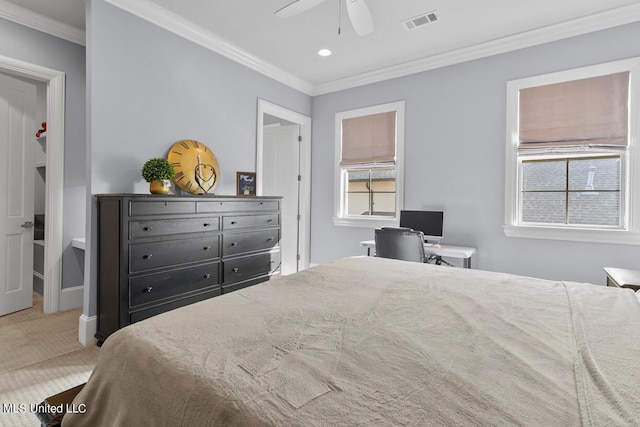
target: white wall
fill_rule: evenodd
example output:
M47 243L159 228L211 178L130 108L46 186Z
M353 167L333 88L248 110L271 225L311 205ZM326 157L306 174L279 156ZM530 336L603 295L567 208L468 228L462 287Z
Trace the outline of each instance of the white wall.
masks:
M89 206L91 217L89 246L93 257L86 269L85 291L85 315L94 315L96 311L95 246L95 211L91 195L106 193L148 193L148 184L139 176L142 165L150 157L164 157L172 144L181 139L195 139L204 143L215 153L221 168L220 183L215 192L220 195L235 195L236 171L254 171L256 158L257 99L261 98L306 115L312 114L310 97L249 69L109 4L102 0L88 0L87 5L88 140L90 144L87 157Z
M440 209L445 211L445 243L478 247L478 255L472 262L478 268L553 279L584 281L603 284L606 278L601 268L608 266L640 269L640 246L599 244L508 238L503 235L506 96L506 81L515 79L621 59L640 55L640 22L620 27L482 59L313 98L312 239L311 263L323 263L347 256L364 254L358 241L373 238L373 230L334 226L331 218L333 211L334 116L336 112L400 100L406 100L405 177L405 209Z
M46 34L0 18L0 55L57 70L65 73L66 86L64 160L65 166L63 190L63 232L62 287L66 288L81 285L83 281L83 263L70 243L73 238L84 236L85 226L85 60L85 47ZM38 114L42 113L39 107Z

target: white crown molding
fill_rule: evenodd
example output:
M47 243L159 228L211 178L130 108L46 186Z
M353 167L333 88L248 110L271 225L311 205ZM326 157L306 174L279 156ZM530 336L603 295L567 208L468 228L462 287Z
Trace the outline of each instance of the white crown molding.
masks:
M5 0L0 0L0 17L5 19L25 26L54 36L82 46L86 46L85 37L85 31L53 19Z
M311 96L320 95L426 71L554 41L635 22L640 20L640 5L636 4L573 20L525 32L511 36L406 63L393 66L330 82L313 85L241 49L207 30L148 0L105 0L109 3L235 61L291 87Z
M314 85L269 63L262 59L234 45L213 33L158 5L149 0L104 0L109 3L191 41L310 96L320 95L392 79L516 50L640 21L640 3L534 30L441 54L325 83ZM85 45L85 32L11 3L5 0L0 0L0 17L81 45Z
M109 3L186 39L235 61L247 67L308 95L313 94L313 85L273 65L250 53L243 50L224 39L184 18L148 0L105 0Z
M593 15L525 32L511 36L429 57L414 61L326 83L319 84L314 87L313 95L320 95L414 74L447 66L478 59L572 37L627 24L640 21L640 4L636 4Z

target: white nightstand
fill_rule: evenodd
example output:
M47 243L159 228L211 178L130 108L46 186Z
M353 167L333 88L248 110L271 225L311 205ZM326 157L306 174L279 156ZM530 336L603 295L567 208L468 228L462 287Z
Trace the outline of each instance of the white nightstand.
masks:
M608 267L603 269L607 275L607 286L634 289L632 290L636 291L640 289L640 272L633 270L618 268L614 268Z

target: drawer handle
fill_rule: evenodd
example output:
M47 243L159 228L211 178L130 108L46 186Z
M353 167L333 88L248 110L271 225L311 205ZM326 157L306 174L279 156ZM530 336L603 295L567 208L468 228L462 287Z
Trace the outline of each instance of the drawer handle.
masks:
M143 231L150 231L152 230L152 226L145 226L144 228L143 226Z
M212 224L208 223L204 223L203 225L204 227L208 227Z
M231 246L237 246L238 244L238 242L233 242L232 241Z
M231 270L235 273L237 273L239 270L239 268L237 267L235 267Z
M273 221L272 217L271 219L270 217L269 220L268 218L266 222L268 223Z
M153 287L152 286L148 286L143 289L143 293L150 293L153 289Z
M148 259L152 258L152 254L144 254L142 258L146 260L147 259Z
M205 279L209 279L211 276L211 274L206 273L203 278Z
M238 222L235 221L231 221L231 224L234 225Z
M211 249L211 246L206 246L202 249L205 251L207 251Z
M269 237L267 240L267 242L270 242L274 240L274 238L273 237Z

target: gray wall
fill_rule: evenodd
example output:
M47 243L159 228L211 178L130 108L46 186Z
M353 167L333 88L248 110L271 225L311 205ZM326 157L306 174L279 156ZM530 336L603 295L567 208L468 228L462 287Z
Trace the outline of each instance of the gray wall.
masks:
M64 164L65 162L63 205L64 213L63 233L62 288L83 285L83 255L71 247L71 239L78 237L83 237L85 232L85 132L85 49L86 48L0 18L0 55L12 58L64 72L66 76L65 135Z
M608 30L525 49L313 98L312 204L313 208L311 262L320 264L346 256L363 254L358 241L373 238L373 230L333 226L334 136L334 113L341 111L399 100L406 100L405 181L405 209L441 209L445 211L445 243L477 247L478 255L473 262L477 268L554 279L585 281L602 284L606 281L602 268L606 266L640 269L640 246L583 243L532 239L508 238L503 235L506 113L506 82L510 80L631 57L640 55L640 22Z
M241 170L255 170L256 150L257 99L261 98L306 115L311 115L311 98L273 80L106 3L102 0L89 0L87 4L87 57L88 120L90 147L87 158L89 175L88 194L135 192L148 194L148 184L139 176L142 165L150 157L164 157L172 144L181 139L195 139L208 145L216 155L221 167L221 182L214 192L221 195L235 195L235 172ZM95 251L95 237L90 243L93 254L87 269L90 292L85 292L85 314L94 315L96 310ZM87 200L92 217L91 236L95 236L95 209L93 200Z

